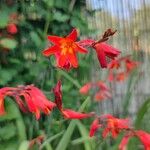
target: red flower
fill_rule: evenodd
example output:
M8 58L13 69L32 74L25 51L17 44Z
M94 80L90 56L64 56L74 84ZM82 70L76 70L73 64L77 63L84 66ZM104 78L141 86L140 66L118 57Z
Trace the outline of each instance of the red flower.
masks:
M94 96L96 101L100 101L106 99L107 98L111 98L111 95L110 90L107 86L105 82L101 81L99 81L94 83L90 82L86 84L82 87L80 89L80 93L83 94L88 94L88 92L89 92L91 88L98 88L98 90L95 94L95 96Z
M128 74L125 72L119 72L121 73L117 73L116 76L116 80L119 81L125 81L126 77L127 79Z
M124 81L128 76L131 72L132 71L139 65L139 62L137 62L130 59L131 55L127 55L127 56L119 58L120 59L114 60L108 65L109 71L108 80L111 81L115 80L118 81ZM117 73L119 72L115 72L113 74L112 69L116 69L116 71L118 71L118 69L121 69L121 72Z
M4 100L5 96L6 96L11 93L11 90L13 90L9 87L3 87L5 88L1 88L0 91L0 115L4 115L6 112L5 113Z
M8 24L7 28L7 32L11 34L15 34L19 31L18 30L15 24L13 23L9 23L11 24Z
M120 60L113 60L108 64L108 68L111 69L116 69L120 68Z
M104 91L106 90L102 91L104 90L97 92L94 97L96 101L100 101L104 100L108 98L110 99L112 97L109 91Z
M62 106L62 98L61 85L61 81L58 81L57 85L55 86L53 90L54 92L55 98L55 102L57 106L57 107L60 111L64 117L64 118L69 119L82 119L90 117L94 115L94 113L90 113L86 114L84 113L76 112L70 109L64 109Z
M77 52L85 53L89 52L81 46L76 42L75 42L77 38L77 31L76 29L72 29L74 30L67 36L63 38L62 37L54 36L48 36L48 40L55 44L55 45L43 51L43 55L48 56L55 54L56 60L57 58L57 63L58 67L60 67L66 69L66 67L65 66L69 64L69 66L74 66L72 67L76 68L78 67L78 63L77 56L76 57Z
M96 51L99 62L102 68L107 68L107 61L106 57L110 57L108 58L113 59L116 57L120 54L120 51L115 48L113 48L113 47L109 45L104 42L100 43L98 43L93 46L93 47Z
M87 83L83 86L81 87L79 92L82 94L87 94L91 88L92 87L92 83L88 82L90 83Z
M97 117L92 123L90 129L89 137L90 135L90 137L94 136L97 130L101 127L103 126L100 124L99 123L99 119Z
M103 135L104 139L109 133L111 133L113 138L116 138L120 132L124 129L128 129L129 127L129 119L122 119L116 118L111 115L105 115L102 117L106 119L106 127L103 131Z
M4 97L7 96L11 96L15 99L21 110L25 112L29 110L30 112L35 114L37 120L38 119L40 118L40 111L44 112L45 114L49 114L51 110L55 107L55 103L52 102L48 100L44 94L43 94L41 90L32 85L27 85L29 86L18 86L17 88L13 88L7 87L9 88L4 88L0 89L0 109L1 115L5 112L4 109Z
M122 139L120 144L119 145L119 150L126 150L126 146L129 140L133 135L132 134L129 134L125 135Z
M144 145L144 149L146 150L150 150L150 134L144 131L140 130L134 131L136 130L130 130L123 138L119 146L119 150L124 150L127 144L129 139L134 136L138 137L143 145Z
M139 62L134 61L129 58L128 57L125 61L126 69L127 73L129 73L136 68L139 64Z
M144 131L140 130L138 131L136 131L136 135L140 140L144 146L145 150L150 150L150 134Z

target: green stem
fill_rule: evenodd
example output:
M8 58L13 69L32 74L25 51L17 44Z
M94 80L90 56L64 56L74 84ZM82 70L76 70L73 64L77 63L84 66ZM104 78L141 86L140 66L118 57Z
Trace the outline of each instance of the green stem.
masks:
M73 78L68 74L62 70L58 70L60 71L58 72L71 82L78 88L79 88L80 90L81 86L78 81Z

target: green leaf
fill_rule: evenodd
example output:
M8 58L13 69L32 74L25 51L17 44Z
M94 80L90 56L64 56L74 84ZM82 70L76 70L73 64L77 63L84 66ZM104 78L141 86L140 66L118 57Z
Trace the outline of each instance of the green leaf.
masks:
M81 122L82 121L77 120L76 123L82 137L82 138L87 139L88 139L89 135L89 133L87 129L85 127ZM92 148L91 141L87 140L83 140L85 141L82 141L84 145L85 150L92 150Z
M40 149L43 149L46 145L50 143L54 140L56 139L64 133L64 131L63 131L59 133L54 135L55 136L50 136L52 137L48 138L41 144Z
M0 85L4 85L8 83L8 82L12 80L13 77L17 74L17 70L13 69L1 69L0 80Z
M58 144L58 147L57 145L56 150L66 150L69 143L72 135L75 127L76 125L76 120L72 120L74 121L71 121L67 129L62 138Z
M8 11L0 11L0 28L5 28L7 26L9 18L7 12Z
M29 146L29 141L25 141L21 142L21 143L18 150L28 150Z
M0 43L2 47L10 49L12 49L16 48L17 44L16 40L8 38L5 38L1 39Z
M41 47L39 46L43 43L42 42L39 36L36 32L32 31L31 30L30 35L32 40L37 47Z
M0 132L0 139L5 140L7 140L15 136L16 134L16 129L15 125L11 122L12 123L7 124L3 127L1 127Z
M58 21L59 22L65 22L71 17L68 15L60 13L62 12L57 11L54 13L53 19Z
M150 98L146 100L139 110L137 114L137 116L135 122L135 126L136 128L140 128L141 123L143 118L144 118L144 116L148 111L150 107Z

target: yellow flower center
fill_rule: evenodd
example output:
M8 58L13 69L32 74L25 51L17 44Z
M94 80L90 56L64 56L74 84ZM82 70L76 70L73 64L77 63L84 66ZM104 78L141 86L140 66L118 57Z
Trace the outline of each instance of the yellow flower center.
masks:
M66 38L67 39L64 38L61 42L61 47L60 45L61 50L61 54L63 55L70 54L68 53L72 54L73 53L75 48L76 48L76 44L71 40Z

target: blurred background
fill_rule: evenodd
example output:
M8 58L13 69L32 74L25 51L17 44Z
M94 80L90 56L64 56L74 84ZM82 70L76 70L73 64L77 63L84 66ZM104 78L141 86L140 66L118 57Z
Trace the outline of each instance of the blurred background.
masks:
M85 111L96 111L98 115L109 113L119 117L129 117L133 119L132 123L136 127L150 132L150 119L149 115L150 95L150 65L150 35L150 0L60 0L0 0L0 87L33 84L42 90L49 99L54 100L52 89L56 84L58 79L61 79L63 84L63 102L65 107L77 110L81 104L87 97L79 93L79 89L88 82L96 82L100 80L105 81L107 86L111 88L111 99L95 101L93 97L94 90L90 92L91 102L86 106ZM100 135L97 135L97 138L89 139L88 134L89 127L92 120L85 120L77 122L76 124L62 118L56 109L50 116L42 116L40 120L36 121L33 115L22 113L12 99L6 98L5 103L7 115L0 117L0 150L26 150L30 140L44 134L45 142L39 147L37 143L32 149L60 150L77 150L88 150L117 149L120 139L115 140L109 139L103 141ZM96 39L100 37L108 28L117 29L117 33L107 42L122 51L121 56L132 55L134 60L141 63L125 80L108 82L107 77L110 72L106 69L101 69L94 51L89 49L88 55L79 55L79 68L70 70L69 72L54 68L55 62L54 58L45 58L41 53L43 49L47 48L50 44L47 40L47 35L51 35L66 36L74 27L77 28L80 39L92 38ZM136 146L137 141L134 139L129 144L129 149L143 149ZM64 139L67 130L70 134ZM63 149L63 143L66 143L66 148Z

